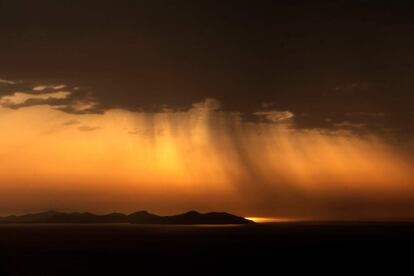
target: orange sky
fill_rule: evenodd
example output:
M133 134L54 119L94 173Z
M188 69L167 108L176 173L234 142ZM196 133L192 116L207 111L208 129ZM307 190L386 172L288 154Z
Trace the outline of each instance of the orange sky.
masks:
M50 209L99 212L122 211L127 212L143 209L165 214L195 209L202 211L221 210L248 216L316 217L386 217L414 215L413 162L391 144L372 134L358 135L350 131L340 130L296 129L294 114L287 111L258 111L256 115L267 117L267 122L242 121L240 114L220 111L220 103L212 98L193 105L189 111L153 113L135 112L119 109L108 110L102 114L69 114L45 104L13 109L4 105L0 110L0 212L4 214ZM22 95L15 95L2 101L17 101ZM63 92L43 97L66 97Z

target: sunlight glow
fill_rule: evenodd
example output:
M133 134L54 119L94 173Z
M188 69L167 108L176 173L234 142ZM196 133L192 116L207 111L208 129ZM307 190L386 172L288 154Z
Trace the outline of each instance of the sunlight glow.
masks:
M251 220L257 223L271 223L286 222L290 222L297 221L299 220L287 218L268 217L246 217L246 219Z
M291 116L281 124L243 121L238 114L218 111L219 104L211 100L205 103L195 104L189 111L152 113L109 110L102 114L71 114L56 110L46 104L16 109L0 108L0 163L0 206L15 206L20 209L69 208L76 202L76 209L110 211L114 209L130 211L140 206L159 212L176 212L188 209L208 210L228 210L239 214L260 213L267 217L280 216L297 217L326 212L325 204L353 204L348 198L392 201L395 196L403 194L408 198L414 194L411 184L414 180L412 167L402 154L374 135L358 136L348 132L296 129ZM256 218L259 222L269 221L269 218Z

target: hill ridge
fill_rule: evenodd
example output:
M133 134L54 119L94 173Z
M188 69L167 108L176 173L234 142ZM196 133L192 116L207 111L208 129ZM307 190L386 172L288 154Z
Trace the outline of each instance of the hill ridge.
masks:
M127 214L116 212L105 214L96 214L88 212L63 212L52 210L36 213L30 213L22 215L13 215L4 217L0 217L0 223L85 223L122 223L145 224L253 224L254 222L243 217L224 212L215 212L201 213L194 210L174 215L162 216L142 210Z

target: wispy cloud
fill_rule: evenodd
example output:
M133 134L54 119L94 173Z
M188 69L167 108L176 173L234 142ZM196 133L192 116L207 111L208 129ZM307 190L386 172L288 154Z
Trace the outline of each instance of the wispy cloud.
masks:
M269 121L275 123L281 122L285 122L294 117L294 115L292 112L288 111L258 111L253 114L263 118L264 118Z
M67 121L62 124L64 126L68 126L77 125L81 123L79 120L71 119L73 120L69 120Z
M84 125L77 128L79 129L77 130L82 131L93 131L101 129L101 127L95 126L90 126Z
M48 86L41 85L39 86L37 86L33 87L33 91L44 91L47 87Z
M49 100L54 99L66 99L71 93L67 91L58 91L58 92L39 94L32 94L21 92L16 92L11 95L4 96L0 98L0 105L7 107L13 108L25 106L26 103L30 105L30 103L34 103L39 104L45 103Z
M221 105L220 101L216 99L212 98L207 98L203 101L199 102L193 104L192 107L193 109L204 110L209 110L211 111L220 109Z
M344 122L336 123L334 125L335 127L340 128L363 128L369 125L366 123L354 123L347 121L342 121Z
M3 79L0 78L0 84L11 85L17 84L16 83L16 82L11 80Z
M0 106L10 108L16 109L39 105L49 105L54 109L73 114L97 114L103 112L98 100L92 96L91 92L76 86L72 87L66 84L55 84L26 81L19 81L17 82L0 78L0 84L13 85L0 91Z

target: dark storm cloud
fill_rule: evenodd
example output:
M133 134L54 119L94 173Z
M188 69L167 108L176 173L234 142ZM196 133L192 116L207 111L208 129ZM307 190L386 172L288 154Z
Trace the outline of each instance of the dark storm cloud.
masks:
M372 126L381 122L381 128L414 129L413 121L405 115L412 110L414 81L412 77L414 69L414 35L413 4L403 1L253 1L125 1L101 1L1 0L0 5L0 75L12 80L25 80L34 83L60 83L81 87L92 94L100 104L100 109L78 110L67 104L62 110L74 113L101 112L105 109L117 107L135 110L160 110L167 106L176 110L188 109L192 104L206 98L219 99L224 110L255 113L261 109L263 103L272 103L275 110L287 110L295 114L295 119L300 127L329 128L342 123ZM386 118L347 118L345 114L378 113L386 114ZM71 95L78 98L79 92Z

